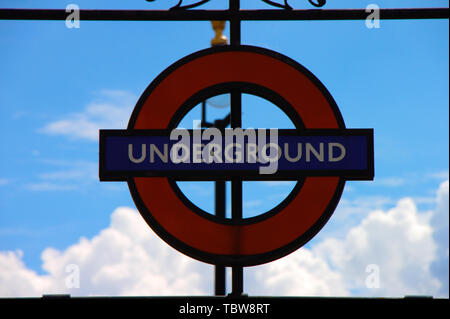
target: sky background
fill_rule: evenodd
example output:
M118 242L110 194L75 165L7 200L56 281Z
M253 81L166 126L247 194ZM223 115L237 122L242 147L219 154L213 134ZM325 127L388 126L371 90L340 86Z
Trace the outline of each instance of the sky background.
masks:
M142 92L159 73L183 56L208 47L214 34L209 22L80 22L80 28L67 28L64 21L0 21L0 296L37 296L47 293L69 293L73 295L122 295L213 294L213 267L185 257L160 240L137 213L126 183L100 183L98 179L98 129L103 128L125 128L133 108ZM327 88L337 102L348 128L373 128L375 143L375 181L352 181L347 183L338 208L320 233L298 251L273 263L244 269L244 290L251 295L378 296L431 295L449 298L448 271L449 67L448 20L380 21L380 28L367 29L365 21L279 22L242 22L242 44L259 46L283 53L309 69ZM147 1L90 0L66 1L48 0L34 1L0 0L0 8L63 8L74 2L82 9L168 9L178 1ZM244 182L244 217L261 214L279 203L291 190L293 183ZM291 127L285 115L271 103L247 94L243 99L243 124L252 127ZM327 1L325 8L364 8L372 2L380 7L448 7L449 1L412 0L366 1ZM205 210L213 212L213 183L183 183L180 187L193 202ZM227 109L208 108L209 120L226 115ZM242 8L270 8L259 0L246 1ZM214 0L203 8L225 9L228 1ZM67 283L74 268L79 272L79 288ZM294 8L314 8L306 1L289 1ZM183 121L188 125L201 114L197 108Z

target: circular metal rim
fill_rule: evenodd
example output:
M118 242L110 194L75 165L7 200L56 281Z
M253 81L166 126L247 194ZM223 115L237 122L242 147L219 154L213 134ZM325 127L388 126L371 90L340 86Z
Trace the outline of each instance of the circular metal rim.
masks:
M201 91L196 93L190 98L178 109L169 125L169 129L173 129L177 127L186 114L194 107L212 96L227 93L234 89L238 89L243 93L254 95L262 98L272 103L287 115L297 129L304 129L305 125L294 109L285 99L275 92L269 89L252 83L240 82L228 82L208 87ZM190 200L182 191L176 183L176 179L168 179L173 189L184 203L188 207L193 211L203 217L219 223L227 224L240 225L255 223L271 217L287 206L298 193L303 185L304 179L298 180L287 196L275 206L269 210L256 216L242 219L238 221L228 218L220 218L203 210Z
M331 216L341 196L345 183L345 178L338 178L332 179L337 181L335 188L334 194L325 209L315 223L294 240L280 247L267 252L246 255L220 254L203 251L192 246L175 237L160 225L147 208L140 196L136 182L140 178L130 178L128 181L129 188L135 202L142 216L153 230L165 241L179 251L201 261L214 264L250 266L269 262L284 256L292 252L302 246L312 238L326 223ZM285 56L273 51L261 48L250 46L227 46L207 49L192 54L176 62L160 74L149 86L139 100L134 110L129 122L128 129L134 129L140 110L151 93L170 73L187 63L201 57L219 52L240 51L250 52L269 56L287 64L295 68L310 80L326 99L337 123L337 128L346 128L340 112L334 100L331 95L322 83L310 72L305 68L293 60ZM313 179L311 176L306 179Z

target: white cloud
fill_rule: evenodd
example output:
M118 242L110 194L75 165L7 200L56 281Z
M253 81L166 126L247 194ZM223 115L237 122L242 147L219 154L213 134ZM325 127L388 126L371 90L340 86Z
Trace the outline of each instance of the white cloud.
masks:
M331 269L324 259L317 256L314 252L309 249L304 248L288 256L274 262L259 266L251 267L245 270L245 274L246 282L245 287L249 294L253 295L308 296L344 296L349 295L349 291L345 288L345 284L342 277L338 272Z
M384 178L376 178L374 181L378 186L395 187L403 186L407 181L405 178L397 177L386 177Z
M69 114L58 120L49 123L43 127L40 131L50 135L62 135L77 139L82 139L92 141L97 141L100 128L126 128L128 120L131 114L131 111L136 101L136 97L129 92L117 90L102 90L99 95L99 99L88 104L82 112Z
M0 253L0 296L22 296L27 295L31 296L40 294L41 291L45 291L51 283L51 279L47 276L40 276L30 269L26 268L21 259L23 255L22 251L19 250L14 252L11 251Z
M441 183L437 193L437 208L431 219L431 225L433 228L433 236L438 246L438 254L436 259L431 266L432 271L438 276L443 279L442 281L443 285L440 290L440 293L447 296L449 295L449 181Z
M449 172L448 170L445 170L441 171L429 174L426 176L428 177L440 180L448 180L449 178Z
M344 238L328 238L318 243L312 242L312 248L303 248L284 258L266 265L249 268L247 272L257 278L251 291L256 294L283 295L341 295L380 296L431 295L448 297L448 181L440 185L437 198L438 206L434 212L420 213L412 199L406 198L397 202L396 206L386 211L380 209L370 212L362 222L348 231ZM366 272L368 265L376 264L379 269L379 288L366 288L366 281L371 273ZM432 266L439 261L437 269L433 271ZM436 234L441 234L439 239Z
M63 161L53 162L53 166L59 167L58 169L50 172L42 173L39 176L40 179L48 181L60 181L75 180L94 181L98 181L98 163L94 162L84 161L78 160L72 160L70 161Z
M252 295L336 295L401 296L413 294L448 296L448 181L441 185L437 194L437 207L435 211L419 212L412 198L403 198L392 209L371 211L359 224L353 227L341 238L328 238L298 251L277 261L260 266L250 267L245 270L245 291ZM47 274L40 275L23 265L21 252L0 252L0 296L40 295L46 293L69 293L73 295L172 295L211 294L213 287L213 268L184 256L162 242L150 229L135 210L128 208L118 208L111 214L111 225L91 239L82 238L79 242L61 251L49 247L42 252L43 268ZM80 271L80 288L67 289L66 281L70 273L65 272L67 265L76 265ZM379 267L379 288L366 288L366 281L369 275L366 270L371 263Z
M24 189L31 191L37 191L35 192L46 191L72 191L77 189L78 188L74 185L63 184L51 182L41 181L38 182L28 183L24 185Z
M52 293L69 293L73 295L135 295L210 294L212 290L212 267L193 260L177 252L163 243L150 229L135 210L128 208L118 208L112 213L110 226L91 239L81 238L79 242L62 251L47 247L42 254L43 268L49 275L39 275L27 268L21 260L22 254L12 252L0 253L0 296L33 296ZM66 280L72 274L65 271L68 264L79 266L80 288L66 288Z
M71 191L85 188L88 184L93 183L98 181L98 164L93 162L72 160L73 161L44 161L48 164L57 168L57 169L47 172L39 174L37 180L24 184L24 189L32 191Z
M369 184L370 186L375 187L383 186L384 187L400 187L410 185L416 185L418 184L423 185L425 179L428 181L433 180L444 181L449 179L449 170L439 170L441 171L429 172L427 173L422 171L416 172L411 172L402 176L389 176L375 177L374 181ZM346 191L348 186L346 185Z
M368 196L360 196L352 199L342 198L340 201L335 213L334 212L333 218L340 219L342 220L351 218L353 220L355 216L366 216L370 211L376 210L383 209L387 207L392 207L396 202L390 197L374 195Z
M251 200L243 202L243 207L250 208L252 208L260 206L264 203L263 202L262 200Z
M430 271L430 265L436 257L436 245L432 236L432 229L429 223L429 215L419 213L412 199L406 198L399 201L395 207L387 211L378 210L372 212L357 226L351 229L343 240L329 238L313 247L313 251L322 258L328 261L331 266L339 271L349 290L366 295L389 296L400 296L414 294L428 294L435 295L439 288L440 284ZM366 267L371 264L376 264L380 270L380 287L376 289L369 289L364 286L367 278Z

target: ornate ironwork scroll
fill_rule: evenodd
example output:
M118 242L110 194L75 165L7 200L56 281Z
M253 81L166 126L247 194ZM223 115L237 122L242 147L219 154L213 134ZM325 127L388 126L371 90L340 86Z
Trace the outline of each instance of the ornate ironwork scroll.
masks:
M211 1L212 0L204 0L198 1L194 3L186 5L183 5L183 0L179 0L177 4L169 9L170 10L186 10L201 6ZM284 4L269 0L260 0L263 2L274 7L281 8L287 10L293 10L292 6L289 5L288 0L284 0ZM312 5L316 7L322 7L326 4L326 0L308 0L308 2ZM153 2L156 0L145 0L148 2Z

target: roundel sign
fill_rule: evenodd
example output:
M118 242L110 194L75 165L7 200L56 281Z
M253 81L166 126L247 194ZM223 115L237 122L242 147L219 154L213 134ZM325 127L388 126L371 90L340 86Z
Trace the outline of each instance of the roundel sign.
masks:
M311 239L327 222L338 203L346 180L372 180L374 175L373 154L373 129L347 129L335 101L321 82L300 64L276 52L252 46L222 46L199 51L179 60L164 71L148 86L135 107L126 130L100 130L100 181L126 181L138 210L149 225L163 240L181 252L202 261L215 264L248 266L272 261L293 252ZM298 182L289 196L271 211L255 217L236 220L217 217L202 211L187 200L176 185L176 180L230 180L235 177L245 180L292 180ZM272 102L284 111L297 127L291 130L237 128L229 129L212 128L187 130L176 127L187 112L199 103L213 96L229 92L236 92L257 95Z

